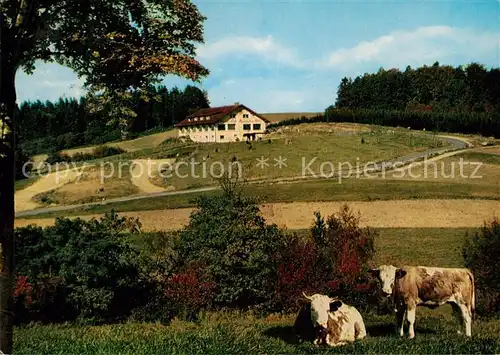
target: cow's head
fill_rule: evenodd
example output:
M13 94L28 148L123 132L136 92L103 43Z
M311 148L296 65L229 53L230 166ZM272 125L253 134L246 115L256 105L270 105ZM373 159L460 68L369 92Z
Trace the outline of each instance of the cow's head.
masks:
M401 268L397 268L392 265L382 265L379 267L368 271L381 282L382 286L382 290L386 297L390 297L392 295L394 286L396 280L405 276L407 272Z
M342 302L340 300L331 298L325 295L317 294L311 296L307 296L304 292L303 294L306 302L309 302L311 306L311 320L313 325L316 329L320 328L327 329L328 320L329 316L328 315L329 312L334 312L342 306Z

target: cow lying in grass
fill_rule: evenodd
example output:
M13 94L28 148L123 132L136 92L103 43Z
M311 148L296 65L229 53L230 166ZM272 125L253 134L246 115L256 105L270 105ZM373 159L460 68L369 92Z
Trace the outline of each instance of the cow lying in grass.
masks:
M405 316L409 323L409 339L414 338L415 334L414 329L416 306L423 306L433 309L445 304L450 304L453 308L454 312L461 320L467 337L471 336L472 315L475 307L475 296L474 277L470 270L462 268L445 268L418 266L407 266L400 268L390 265L383 265L369 272L381 282L382 290L386 297L391 297L396 314L396 325L400 336L404 336L403 329Z
M364 322L361 315L356 308L345 304L340 300L335 298L331 298L325 295L317 294L310 296L304 295L305 299L301 300L304 304L299 312L294 325L294 333L303 340L307 340L311 341L316 345L340 346L365 337L366 333Z

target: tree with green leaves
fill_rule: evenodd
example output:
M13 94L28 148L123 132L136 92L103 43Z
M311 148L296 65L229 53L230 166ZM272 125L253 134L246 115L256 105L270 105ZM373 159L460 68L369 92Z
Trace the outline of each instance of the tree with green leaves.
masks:
M195 59L196 43L203 43L203 23L205 18L189 0L58 0L0 0L0 243L1 251L0 284L0 350L5 353L12 353L12 309L13 251L15 144L14 134L17 112L15 76L19 69L32 74L37 61L55 62L72 68L85 82L85 89L102 96L104 104L124 97L132 89L144 89L168 73L198 81L210 72Z
M282 231L274 224L267 224L262 216L256 199L246 196L239 181L225 176L220 180L222 193L214 196L202 196L195 200L198 209L191 214L189 224L178 233L180 237L176 250L182 263L180 266L182 271L192 263L202 264L209 276L215 281L217 293L214 302L215 306L242 309L271 301L274 294L276 282L276 260L275 255L282 245L283 237Z

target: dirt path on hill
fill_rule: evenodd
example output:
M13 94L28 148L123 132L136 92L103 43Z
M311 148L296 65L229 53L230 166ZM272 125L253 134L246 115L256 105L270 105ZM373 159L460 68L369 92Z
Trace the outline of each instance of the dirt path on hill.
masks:
M161 172L162 167L167 167L173 163L176 159L165 159L155 160L141 159L137 159L132 161L133 168L131 172L131 182L141 190L141 193L155 193L168 191L167 189L155 185L150 182L150 177L152 178Z
M16 212L20 211L31 210L42 206L32 200L35 195L57 189L65 184L75 180L82 174L83 168L75 168L77 169L65 170L48 174L42 177L32 185L31 185L21 190L15 192L15 208Z
M399 228L440 228L477 227L482 226L484 220L488 220L495 216L500 217L500 201L472 200L406 200L362 202L355 201L347 203L351 209L361 214L360 225L378 228L384 227ZM275 223L279 226L294 229L310 228L314 219L314 212L319 210L324 217L339 211L343 202L296 202L294 203L271 203L261 205L261 211L268 223ZM148 231L159 230L171 230L180 228L187 223L193 208L184 208L182 209L127 212L119 213L120 215L137 217L141 220L144 230ZM43 226L51 225L55 222L53 218L44 218L40 219L16 219L15 227L36 224ZM80 218L87 219L103 215L85 215Z

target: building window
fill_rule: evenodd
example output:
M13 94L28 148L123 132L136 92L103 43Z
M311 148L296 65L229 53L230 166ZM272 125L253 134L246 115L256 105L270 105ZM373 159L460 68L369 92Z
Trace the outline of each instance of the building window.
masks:
M220 138L221 140L224 139L224 135L220 135Z
M250 116L247 114L243 114L243 118L247 118Z
M230 118L235 118L236 117L236 113L235 115L234 113L230 115Z
M250 130L251 129L251 125L249 124L244 124L243 127L244 130Z
M235 130L235 124L228 124L228 130Z
M218 124L218 130L225 130L225 125L224 124L220 124L219 126Z
M253 127L254 130L260 130L261 128L261 124L254 124Z

